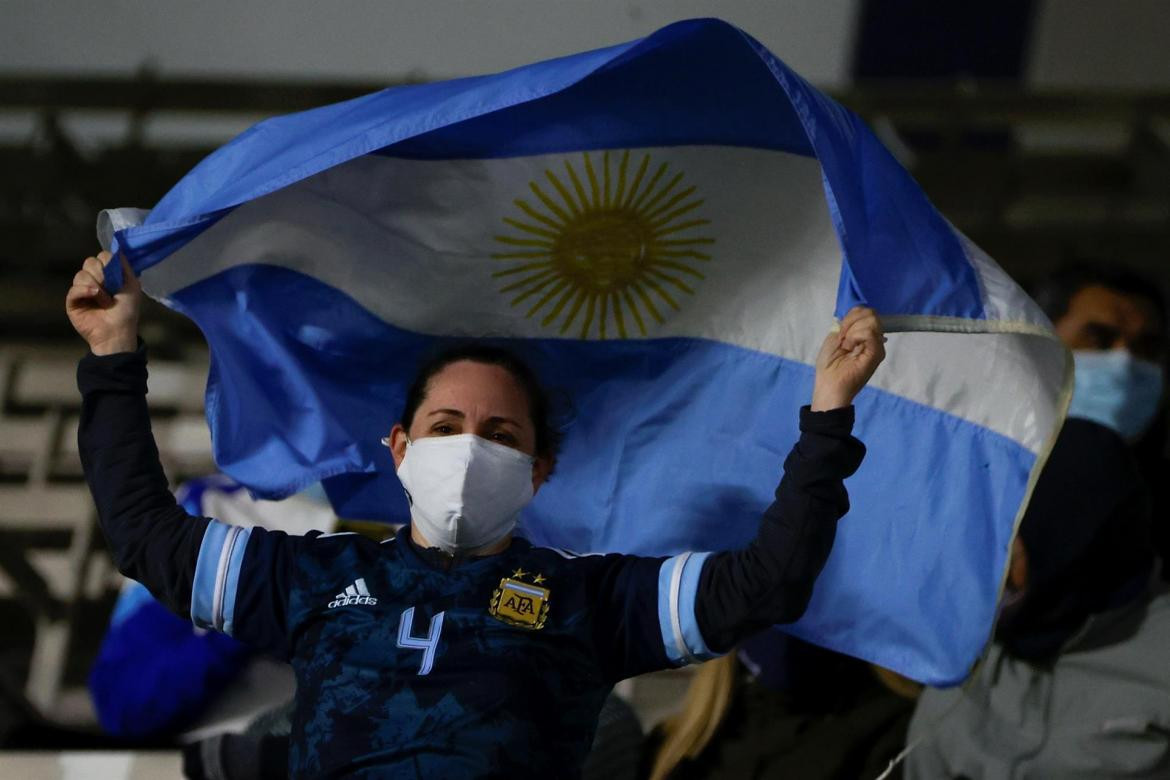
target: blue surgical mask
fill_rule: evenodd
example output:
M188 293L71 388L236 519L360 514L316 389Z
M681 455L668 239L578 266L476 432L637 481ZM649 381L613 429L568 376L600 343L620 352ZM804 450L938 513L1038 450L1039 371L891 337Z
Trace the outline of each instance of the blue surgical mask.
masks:
M1107 351L1074 350L1075 374L1074 391L1068 415L1093 421L1112 429L1128 441L1136 440L1147 428L1156 414L1163 389L1163 370L1158 364L1132 356L1129 352L1120 349Z

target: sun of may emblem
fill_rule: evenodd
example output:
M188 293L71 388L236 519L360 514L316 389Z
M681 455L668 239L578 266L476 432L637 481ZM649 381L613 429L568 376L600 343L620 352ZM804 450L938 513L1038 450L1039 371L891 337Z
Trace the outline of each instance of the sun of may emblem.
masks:
M503 248L492 256L507 265L493 273L513 307L526 307L526 317L581 338L646 336L648 327L663 321L668 308L677 311L683 295L694 295L693 284L705 278L701 268L712 259L704 250L715 241L701 230L711 222L698 213L704 202L668 162L654 162L648 152L633 161L629 150L619 153L583 154L578 165L566 158L563 171L546 170L544 179L528 183L533 198L513 201L520 214L502 219L513 231L494 238Z

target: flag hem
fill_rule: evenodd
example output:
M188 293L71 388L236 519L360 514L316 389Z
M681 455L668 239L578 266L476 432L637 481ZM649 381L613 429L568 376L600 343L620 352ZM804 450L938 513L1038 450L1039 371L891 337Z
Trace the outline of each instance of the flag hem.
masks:
M997 604L1001 602L1011 564L1011 546L1013 546L1040 475L1047 463L1066 420L1073 393L1074 377L1074 363L1071 352L1065 349L1065 367L1061 392L1057 403L1059 424L1055 425L1045 446L1038 454L1025 488L1025 492L1013 524L1009 547L997 592ZM995 626L993 621L982 649L967 675L959 684L965 683L977 668L980 661L985 658L994 640Z
M990 320L974 318L941 316L935 315L901 315L883 316L879 315L884 332L888 333L911 332L943 332L972 334L981 333L1001 333L1038 336L1057 341L1056 335L1048 328L1031 322L1010 320Z

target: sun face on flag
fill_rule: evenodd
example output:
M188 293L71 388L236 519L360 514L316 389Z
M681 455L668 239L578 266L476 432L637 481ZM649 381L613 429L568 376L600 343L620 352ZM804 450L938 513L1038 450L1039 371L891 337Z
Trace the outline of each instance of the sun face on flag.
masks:
M695 295L695 284L706 278L702 267L713 259L705 250L716 240L700 229L711 223L699 211L704 201L669 162L655 162L647 152L634 162L628 149L620 153L583 154L578 164L566 157L562 173L547 168L544 179L528 182L533 199L516 199L517 216L502 219L513 231L493 238L504 248L491 256L507 265L493 273L513 307L527 307L524 316L563 334L572 332L582 339L645 336L654 325L663 323L671 310L678 311L683 297Z

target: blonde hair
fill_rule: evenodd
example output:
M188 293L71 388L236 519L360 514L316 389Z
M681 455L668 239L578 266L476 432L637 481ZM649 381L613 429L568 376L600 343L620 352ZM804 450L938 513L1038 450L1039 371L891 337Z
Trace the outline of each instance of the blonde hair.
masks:
M886 689L904 699L916 700L922 692L924 686L918 682L875 664L870 664L870 669L878 680Z
M722 657L704 664L697 669L689 685L681 710L662 723L663 741L657 752L650 776L651 780L664 780L683 760L697 757L709 743L724 719L731 703L735 680L737 663L736 654L732 652Z

